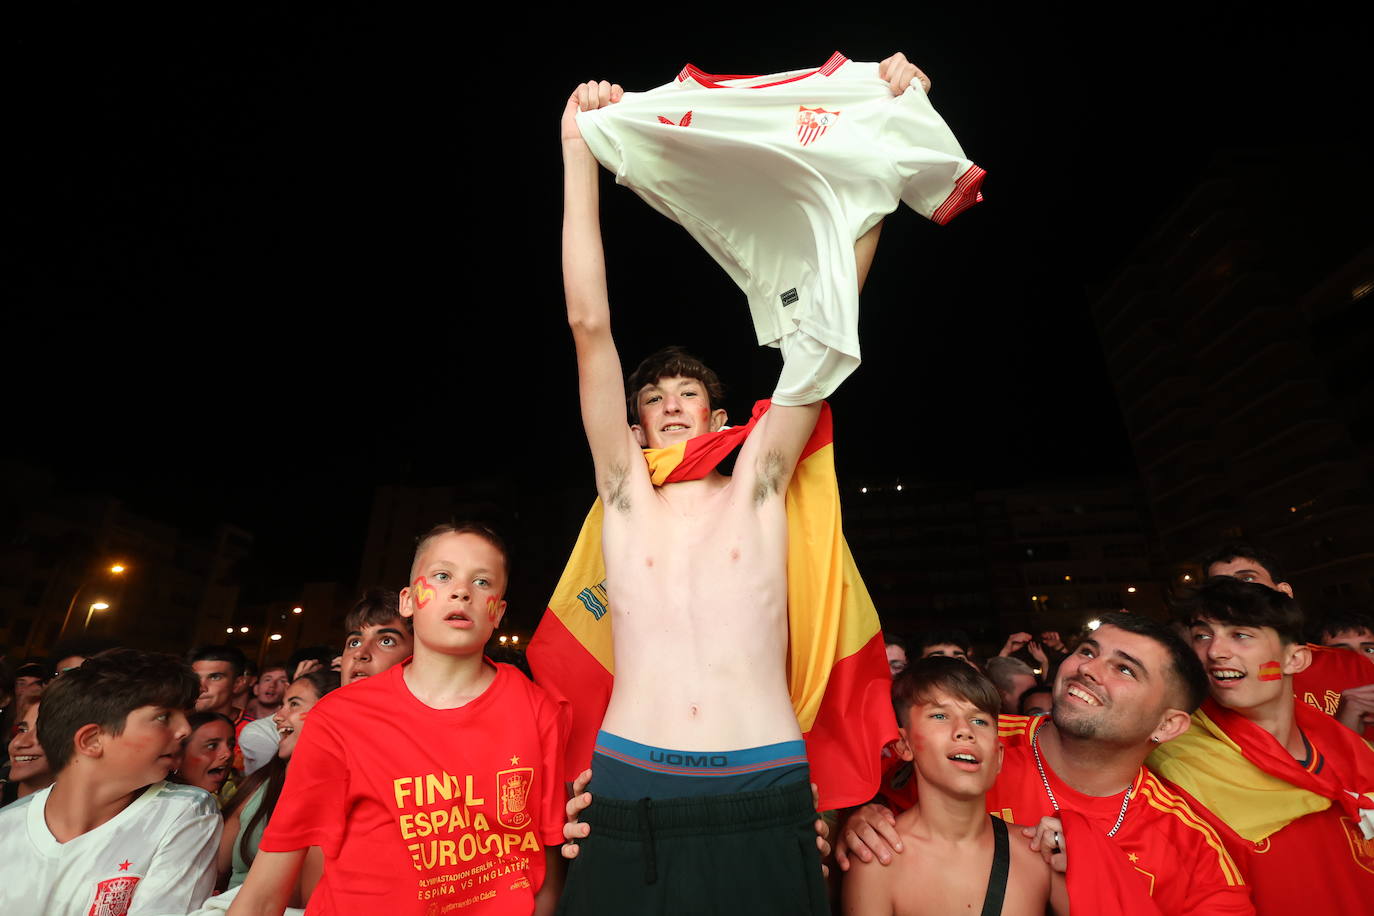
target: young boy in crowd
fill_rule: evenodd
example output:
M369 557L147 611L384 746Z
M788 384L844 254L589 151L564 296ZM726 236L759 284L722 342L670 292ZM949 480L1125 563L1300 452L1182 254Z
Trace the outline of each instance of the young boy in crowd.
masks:
M408 586L400 592L400 613L414 624L414 658L327 695L311 711L308 727L301 732L283 793L231 914L280 914L310 845L323 847L325 871L309 900L308 913L415 912L552 913L560 885L555 861L562 838L564 788L555 775L564 750L565 711L511 666L489 664L482 651L506 609L507 553L501 540L484 526L443 524L419 541Z
M892 691L902 734L896 750L903 760L914 762L920 803L899 814L895 826L904 843L890 865L856 863L843 883L843 912L847 914L941 914L961 912L1044 914L1048 901L1056 913L1066 913L1068 902L1062 875L1065 865L1062 839L1052 865L1022 839L1018 829L987 813L985 798L1001 769L1003 751L998 741L999 692L991 682L966 663L952 658L932 657L917 661L895 679Z
M1366 713L1374 713L1374 679L1369 668L1343 649L1320 645L1308 645L1309 663L1293 680L1294 691L1300 700L1334 717L1345 726L1364 735L1366 739L1374 740L1374 714L1366 717ZM1294 598L1294 588L1284 578L1275 556L1263 548L1249 543L1228 542L1201 558L1200 563L1206 578L1227 577L1260 584Z
M344 627L347 633L341 655L341 681L342 687L383 672L411 656L413 649L412 620L401 615L397 590L374 588L368 590L349 612L344 621ZM239 746L243 757L245 774L250 774L270 761L277 751L279 737L275 724L270 717L251 723L240 731ZM263 673L263 680L269 678L272 668Z
M214 887L214 859L223 825L213 797L200 789L164 781L189 733L185 714L199 693L196 677L187 665L172 656L120 649L99 654L54 680L43 696L38 728L40 742L56 776L54 784L0 811L0 862L4 863L5 912L42 912L48 916L70 916L186 913L199 907Z
M244 654L237 648L225 645L202 646L190 654L191 666L200 682L200 690L195 702L195 711L212 712L226 716L238 727L243 721L244 707L235 705L235 696L246 682L247 663Z
M399 608L399 595L395 589L374 588L367 591L346 617L345 622L346 637L341 658L341 684L345 686L382 673L411 656L414 644L413 619L402 614Z
M276 664L268 664L261 672L251 690L251 699L247 702L244 718L251 721L263 718L269 718L280 709L285 692L291 681L284 665Z
M1327 615L1318 634L1318 640L1321 645L1330 648L1344 649L1355 653L1374 664L1374 619L1362 614L1345 614Z
M1252 886L1257 913L1352 912L1374 898L1374 752L1358 735L1294 697L1293 678L1309 664L1311 650L1302 639L1303 616L1296 602L1285 593L1257 583L1219 576L1177 603L1180 619L1189 624L1194 648L1207 673L1209 696L1192 718L1190 731L1153 751L1148 765L1201 803L1193 809L1211 821Z

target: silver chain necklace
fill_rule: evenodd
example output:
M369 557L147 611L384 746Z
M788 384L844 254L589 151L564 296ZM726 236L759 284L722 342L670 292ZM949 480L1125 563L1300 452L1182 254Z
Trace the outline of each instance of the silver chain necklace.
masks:
M1048 781L1037 744L1039 729L1032 736L1030 743L1036 765L1045 790L1054 810L1057 815L1061 809ZM1110 838L1116 834L1122 825L1132 796L1132 787L1127 787L1119 814L1113 827L1105 835Z

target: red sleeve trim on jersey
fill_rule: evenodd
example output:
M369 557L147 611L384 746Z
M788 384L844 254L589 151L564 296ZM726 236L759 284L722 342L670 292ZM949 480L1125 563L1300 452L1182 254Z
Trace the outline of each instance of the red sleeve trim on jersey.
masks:
M711 89L726 88L740 88L761 89L796 82L816 75L825 76L834 75L849 59L837 50L822 66L814 70L786 79L757 86L743 87L727 87L719 85L720 81L725 81L756 78L763 74L739 74L733 75L709 74L689 62L679 73L676 81L681 82L690 78L705 88Z
M931 218L936 225L944 225L965 210L984 199L979 190L987 171L972 163L956 183L954 189L942 204L936 209Z
M1201 834L1204 840L1217 854L1220 871L1229 886L1243 886L1245 882L1239 870L1214 830L1186 805L1183 799L1169 791L1152 774L1148 774L1140 784L1139 794L1151 807L1174 816L1187 826Z

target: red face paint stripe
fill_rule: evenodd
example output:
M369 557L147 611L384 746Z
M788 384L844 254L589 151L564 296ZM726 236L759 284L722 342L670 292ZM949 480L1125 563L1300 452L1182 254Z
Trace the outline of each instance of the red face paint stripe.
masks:
M1258 670L1258 679L1261 681L1277 681L1283 678L1280 662L1276 661L1271 661L1262 664Z
M435 591L430 585L425 576L420 576L415 583L414 591L417 607L422 608L435 596Z

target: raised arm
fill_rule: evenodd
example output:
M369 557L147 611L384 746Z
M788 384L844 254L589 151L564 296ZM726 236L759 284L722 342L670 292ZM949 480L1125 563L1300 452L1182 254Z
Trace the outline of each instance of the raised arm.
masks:
M623 89L604 81L581 84L569 98L562 117L561 132L565 182L562 259L567 317L576 345L581 412L594 463L598 490L607 505L615 504L621 495L629 458L637 448L627 424L624 383L619 358L611 333L603 248L599 220L599 166L578 129L576 112L595 109L620 101Z

